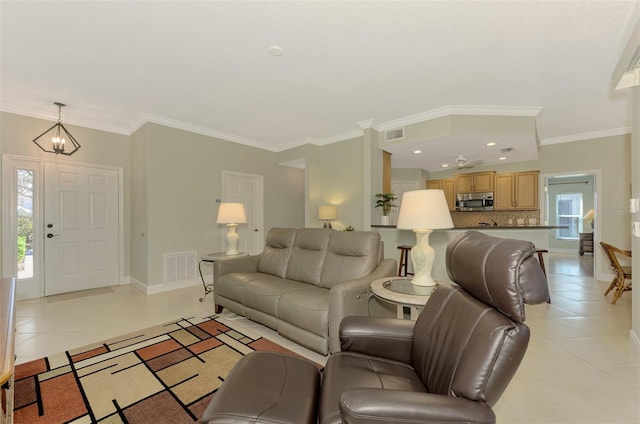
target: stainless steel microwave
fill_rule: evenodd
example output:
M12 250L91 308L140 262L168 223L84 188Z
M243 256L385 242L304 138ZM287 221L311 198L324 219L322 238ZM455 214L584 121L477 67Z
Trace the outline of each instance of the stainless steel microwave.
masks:
M494 210L493 192L486 192L482 193L474 193L456 194L456 211L490 211Z

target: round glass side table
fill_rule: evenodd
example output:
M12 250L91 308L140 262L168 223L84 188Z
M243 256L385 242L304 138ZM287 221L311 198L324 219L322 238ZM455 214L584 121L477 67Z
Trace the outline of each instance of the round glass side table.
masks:
M410 319L415 320L428 300L432 292L437 286L430 287L418 286L411 283L411 277L388 277L375 280L371 283L371 290L375 296L384 301L397 305L397 318L404 319L404 307L408 307L410 311Z

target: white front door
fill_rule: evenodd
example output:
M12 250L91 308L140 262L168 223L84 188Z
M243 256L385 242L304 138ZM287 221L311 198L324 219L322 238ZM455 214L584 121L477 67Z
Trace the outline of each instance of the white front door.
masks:
M247 223L238 225L237 230L239 237L239 250L253 254L257 254L262 251L264 242L263 225L263 176L257 175L222 171L222 180L223 186L222 193L223 197L222 202L238 202L244 205L247 218ZM226 251L226 245L221 249Z
M45 295L49 295L114 285L119 283L119 238L119 176L117 170L51 163L45 163L44 184L44 227Z

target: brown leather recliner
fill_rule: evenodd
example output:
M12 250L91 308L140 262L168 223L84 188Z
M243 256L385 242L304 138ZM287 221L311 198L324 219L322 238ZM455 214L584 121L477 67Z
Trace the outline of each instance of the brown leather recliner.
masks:
M549 296L547 282L534 256L535 248L531 242L491 237L478 232L466 232L449 243L446 253L447 272L457 286L443 284L435 290L416 322L377 318L348 317L343 320L341 328L341 352L330 356L323 374L319 407L319 424L346 423L352 424L394 422L412 423L495 422L495 416L491 408L503 393L523 358L529 341L529 328L523 324L525 317L524 303L534 304L546 302Z
M261 352L255 352L244 357L229 376L203 416L202 423L317 423L321 424L410 423L495 423L495 416L491 408L503 393L523 358L529 341L529 328L523 324L525 317L524 303L534 304L546 302L549 296L546 279L534 255L536 247L530 242L492 237L478 232L466 232L448 244L446 255L448 275L456 284L441 284L433 293L416 322L395 319L348 316L341 323L341 351L330 356L320 379L314 367L306 360Z

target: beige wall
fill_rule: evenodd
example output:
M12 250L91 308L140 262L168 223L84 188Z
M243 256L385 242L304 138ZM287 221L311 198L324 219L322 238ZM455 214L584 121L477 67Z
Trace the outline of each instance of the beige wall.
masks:
M137 219L132 225L145 227L136 221L146 219L147 230L143 242L141 233L134 234L133 244L147 244L147 280L138 280L147 285L163 284L163 255L169 253L197 250L198 255L220 250L227 227L215 224L217 207L214 199L222 197L222 170L260 175L264 177L264 221L263 236L269 228L279 226L300 227L304 225L304 173L297 169L276 165L277 154L267 151L155 124L146 124L146 176L147 214L134 210L132 214ZM145 155L135 155L136 159L145 160Z
M147 125L144 125L131 136L131 161L133 165L131 175L131 273L131 277L136 280L142 282L148 281L148 216L149 212L148 205L147 187L148 181L148 160Z
M353 226L358 230L363 230L365 223L363 216L363 206L365 199L363 188L368 181L365 182L364 163L364 140L362 137L331 144L324 146L311 146L307 149L305 158L308 188L307 197L308 204L307 227L320 227L324 224L318 220L318 207L322 205L336 205L338 210L338 219L332 223L334 229L340 230L349 225Z
M53 124L48 121L2 112L0 132L0 153L59 161L71 164L78 163L122 167L124 172L124 260L124 274L145 285L160 284L164 281L162 263L164 253L195 250L200 254L220 249L226 229L215 224L215 199L221 197L221 170L263 175L264 179L264 218L265 230L277 226L304 227L304 171L278 165L275 153L159 125L146 124L130 136L122 135L68 125L68 129L79 141L82 148L71 157L61 157L43 152L30 141Z
M593 170L600 170L600 182L596 181L596 186L601 188L597 194L597 209L596 230L594 236L595 242L602 240L624 248L630 248L631 239L630 232L630 218L628 206L630 194L631 148L629 135L610 137L544 146L540 151L539 162L541 174L550 174L578 172ZM600 264L596 264L596 270L601 273L606 272L607 264L602 257Z

